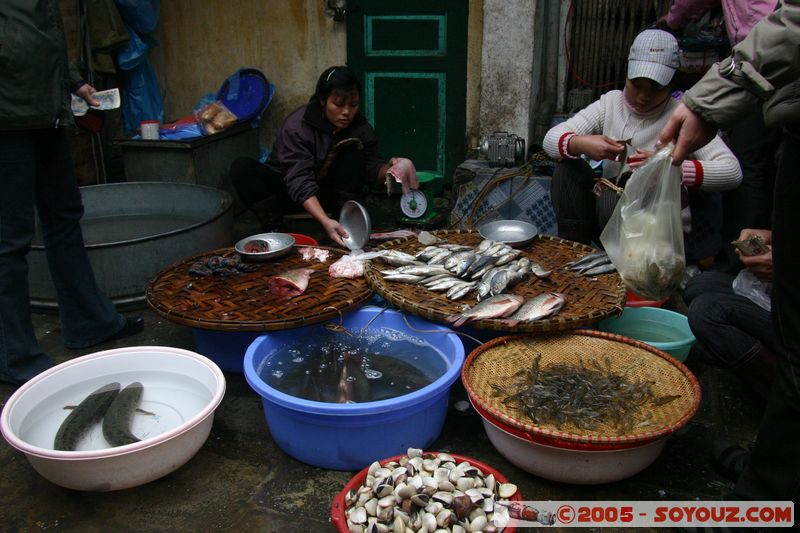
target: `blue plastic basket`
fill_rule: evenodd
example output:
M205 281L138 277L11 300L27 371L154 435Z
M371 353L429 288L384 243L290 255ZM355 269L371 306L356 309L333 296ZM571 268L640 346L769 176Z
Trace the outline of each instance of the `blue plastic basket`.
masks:
M407 452L408 447L427 448L440 434L446 417L450 388L459 375L464 359L464 350L460 339L447 328L413 316L406 317L414 329L437 330L445 333L418 333L409 329L399 312L371 307L364 307L344 316L343 325L349 330L356 330L375 318L370 327L393 329L422 338L444 355L449 365L444 374L427 386L408 394L380 401L346 404L310 401L283 393L266 384L258 372L263 362L280 347L310 333L320 325L269 333L258 337L247 350L244 360L244 371L247 382L262 398L266 421L274 440L285 453L305 463L319 467L338 470L358 470L377 460Z

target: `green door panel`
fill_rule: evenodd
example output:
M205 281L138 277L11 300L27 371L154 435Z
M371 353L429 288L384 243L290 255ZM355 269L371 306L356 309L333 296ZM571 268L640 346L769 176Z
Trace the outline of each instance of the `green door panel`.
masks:
M413 160L417 169L439 172L449 181L455 166L464 159L466 151L466 57L468 1L460 0L387 2L378 0L362 0L348 2L347 31L348 64L362 77L364 85L362 112L376 129L381 153L386 157L401 155Z

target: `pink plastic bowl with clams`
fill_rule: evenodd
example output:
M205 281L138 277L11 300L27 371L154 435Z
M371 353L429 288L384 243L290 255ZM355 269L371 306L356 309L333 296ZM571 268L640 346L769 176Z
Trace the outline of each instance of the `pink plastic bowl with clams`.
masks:
M38 375L23 385L9 398L0 417L0 430L10 445L23 453L36 471L51 482L67 488L86 491L110 491L134 487L159 478L181 467L195 455L208 438L216 409L223 398L226 384L221 370L210 360L194 352L171 347L139 346L102 351L69 360ZM53 450L54 435L69 412L64 407L77 404L96 389L110 382L119 382L122 387L139 381L144 389L139 408L150 414L138 412L134 415L131 430L141 441L122 446L109 447L102 435L101 425L96 423L78 443L74 452Z

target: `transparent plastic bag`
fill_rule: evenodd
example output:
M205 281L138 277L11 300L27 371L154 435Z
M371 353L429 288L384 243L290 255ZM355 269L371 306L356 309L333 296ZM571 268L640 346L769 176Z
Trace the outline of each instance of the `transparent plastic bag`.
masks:
M771 311L771 283L762 281L752 273L746 269L742 269L733 281L732 286L734 293L747 298L765 310Z
M237 122L237 118L221 101L217 100L203 107L203 108L196 112L196 117L206 134L213 134L224 130Z
M680 169L671 164L673 146L669 145L651 156L629 179L612 215L600 236L601 242L627 287L635 293L650 300L660 300L668 297L679 288L684 276L685 268L684 244L681 214Z

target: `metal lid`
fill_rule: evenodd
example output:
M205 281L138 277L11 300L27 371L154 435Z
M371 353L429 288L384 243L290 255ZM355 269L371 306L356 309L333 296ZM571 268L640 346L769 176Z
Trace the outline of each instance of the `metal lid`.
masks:
M344 239L345 245L351 250L363 249L367 244L371 230L371 223L369 215L365 208L357 202L349 199L342 207L339 218L339 224L348 232L348 237Z

